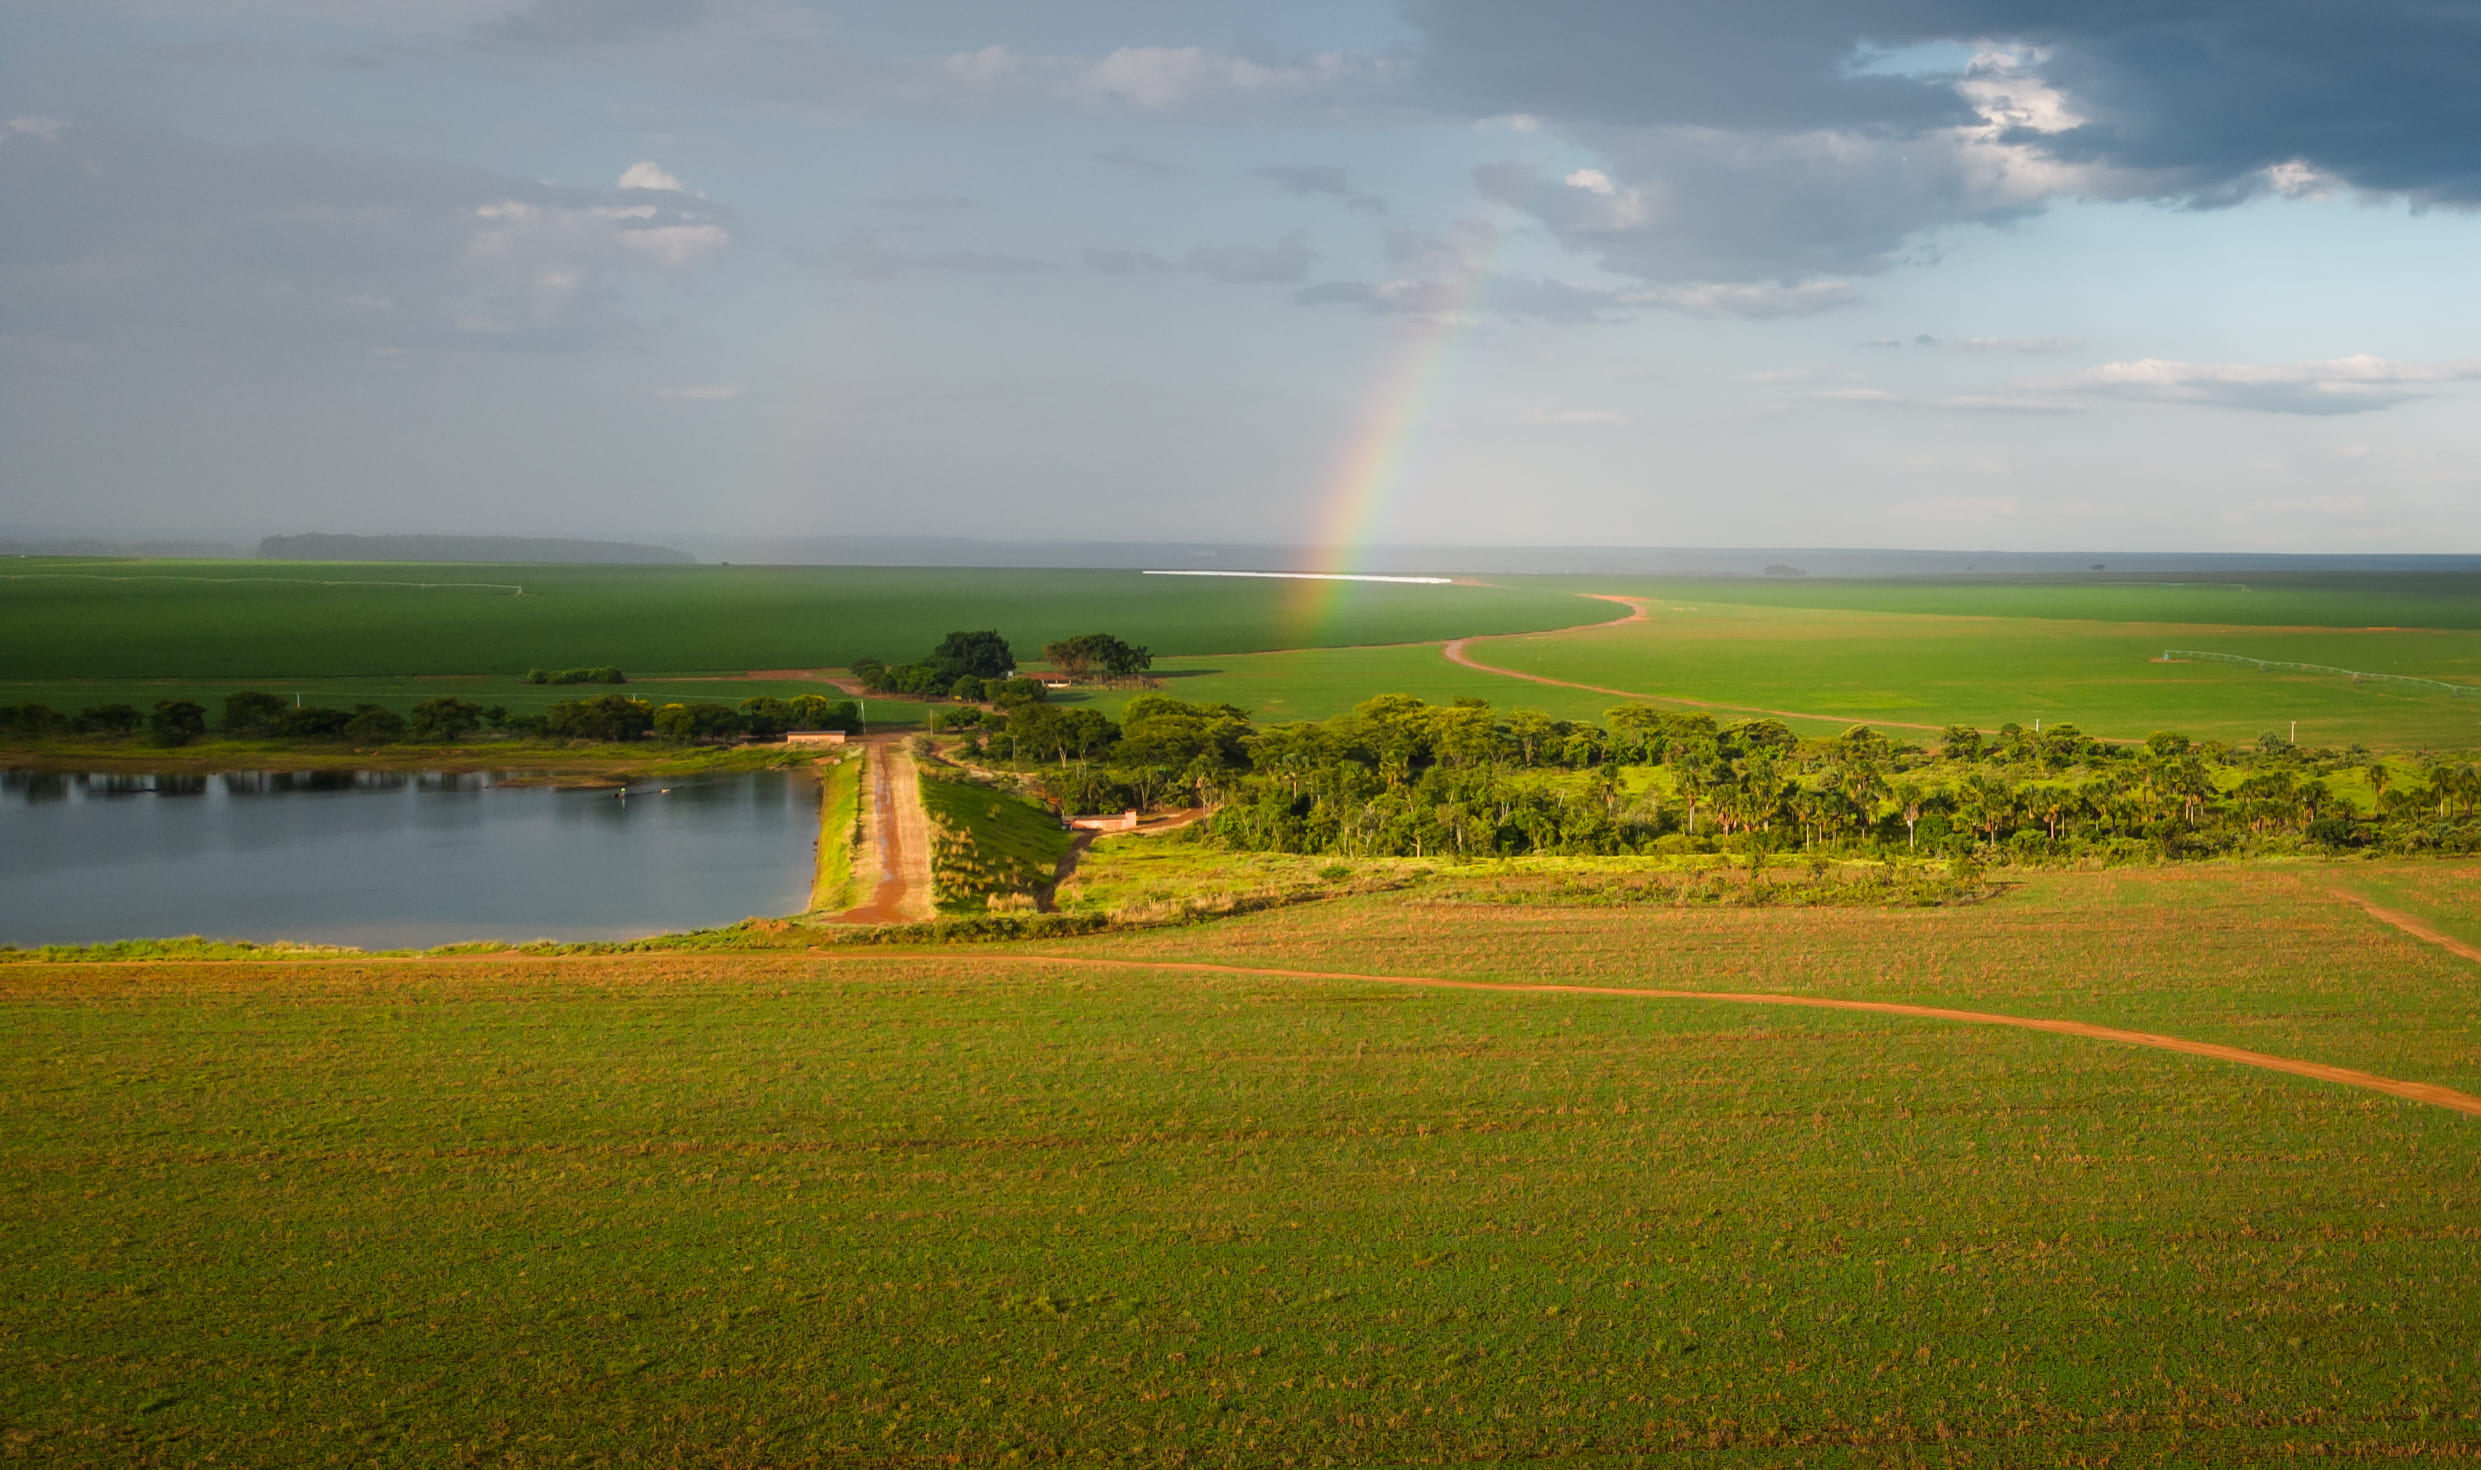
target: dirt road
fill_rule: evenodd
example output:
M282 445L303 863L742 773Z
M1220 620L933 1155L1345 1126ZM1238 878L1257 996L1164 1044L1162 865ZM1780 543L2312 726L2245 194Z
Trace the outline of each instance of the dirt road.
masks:
M2368 1090L2481 1118L2481 1098L2438 1085L2389 1078L2361 1071L2183 1038L2072 1021L1906 1004L1769 993L1718 992L1542 983L1472 981L1434 977L1301 970L1206 963L1017 953L975 955L974 963L1012 962L1254 976L1325 982L1355 982L1435 989L1815 1008L2024 1029L2174 1052ZM841 961L883 960L921 963L925 956L830 955L814 950L814 956Z
M1482 663L1468 654L1467 645L1497 638L1540 637L1544 634L1483 635L1450 641L1441 648L1447 660L1478 671L1547 686L1571 688L1627 699L1675 706L1830 723L1863 723L1845 716L1722 703L1639 692L1554 678ZM1604 600L1623 604L1633 609L1630 616L1556 632L1572 632L1651 620L1645 599L1609 594L1587 594ZM1866 723L1936 732L1944 727L1900 721L1880 719Z
M2450 936L2410 915L2381 906L2358 894L2341 888L2328 889L2331 896L2357 906L2374 918L2414 937L2468 959L2481 963L2481 947Z
M867 766L863 792L862 847L854 856L856 876L876 871L877 881L867 902L838 916L841 921L857 923L916 922L934 917L928 824L917 784L915 764L900 735L884 735L865 738Z

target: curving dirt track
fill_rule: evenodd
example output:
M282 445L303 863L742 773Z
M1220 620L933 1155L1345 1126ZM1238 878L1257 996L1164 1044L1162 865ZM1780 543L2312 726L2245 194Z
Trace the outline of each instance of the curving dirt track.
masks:
M2356 893L2340 888L2328 889L2331 896L2360 908L2372 917L2418 939L2470 960L2481 962L2481 947L2445 934L2411 915L2383 907Z
M871 924L920 921L933 916L928 823L920 798L913 759L899 735L867 737L867 778L863 824L866 842L876 858L879 879L868 901L836 917L843 922Z
M1542 637L1542 633L1483 635L1449 641L1441 649L1446 659L1477 671L1548 686L1571 688L1639 701L1744 714L1764 715L1826 723L1860 723L1846 716L1732 704L1645 693L1549 677L1486 664L1468 655L1467 645L1497 638ZM1632 609L1631 615L1570 629L1552 630L1556 634L1651 620L1645 599L1612 594L1583 594L1598 599L1623 604ZM1866 723L1935 732L1943 730L1942 726L1881 719Z
M1376 984L1466 991L1694 1001L1824 1009L2017 1028L2163 1050L2374 1091L2405 1100L2481 1117L2481 1098L2447 1088L2216 1044L2072 1021L1906 1004L1778 994L1459 980L1435 977L1301 970L1191 962L1117 959L1055 954L976 955L976 962L1004 961ZM845 961L912 961L938 957L885 955L834 955L812 950L818 958Z

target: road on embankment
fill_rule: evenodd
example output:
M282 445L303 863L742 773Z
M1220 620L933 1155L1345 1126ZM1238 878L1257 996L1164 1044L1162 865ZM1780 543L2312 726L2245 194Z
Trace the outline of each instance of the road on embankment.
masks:
M857 923L894 923L926 920L934 917L927 815L921 801L915 763L901 735L870 736L864 740L866 767L862 787L861 850L854 855L856 877L875 873L876 881L866 902L838 916L841 921Z

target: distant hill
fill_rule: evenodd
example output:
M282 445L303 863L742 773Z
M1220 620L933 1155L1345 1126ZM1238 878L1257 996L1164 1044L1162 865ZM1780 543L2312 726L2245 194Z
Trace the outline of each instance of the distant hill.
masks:
M261 559L353 562L693 564L692 554L667 547L631 543L562 538L474 536L304 534L266 537L258 545Z

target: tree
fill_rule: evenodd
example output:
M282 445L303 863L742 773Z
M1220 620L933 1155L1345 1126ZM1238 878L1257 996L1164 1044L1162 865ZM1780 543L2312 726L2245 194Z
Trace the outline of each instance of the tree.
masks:
M315 706L297 706L283 710L276 721L274 732L280 738L297 739L337 738L343 734L346 726L354 717L351 711Z
M125 736L134 732L142 722L142 716L136 708L124 703L111 703L87 708L79 713L72 722L75 733Z
M147 721L151 737L158 744L166 746L182 746L207 733L206 709L195 701L184 699L168 699L157 702Z
M374 704L360 704L355 707L341 732L348 741L358 745L374 745L390 743L404 738L407 728L407 721L395 712Z
M1907 829L1907 848L1911 851L1916 845L1917 825L1925 805L1926 797L1922 788L1915 782L1905 781L1896 784L1892 789L1892 794Z
M483 708L475 702L444 696L418 702L412 709L409 730L410 737L416 741L433 742L455 741L471 734L480 727L484 714Z
M544 714L546 732L564 738L609 741L630 741L640 738L652 728L654 707L647 701L609 693L589 699L555 703Z
M676 702L663 705L652 714L651 729L656 738L675 743L732 739L749 731L748 721L730 706L717 702L686 704Z
M1658 760L1664 747L1667 718L1662 712L1646 705L1625 705L1605 711L1605 718L1614 733L1613 748L1620 758L1643 764L1651 764Z
M1094 633L1061 640L1043 646L1044 658L1057 670L1074 681L1096 671L1115 677L1131 677L1151 667L1152 655L1146 648L1130 644L1108 633Z
M991 681L986 681L986 696L1003 710L1013 710L1029 704L1044 703L1048 694L1041 681L1030 677L1016 677L997 682L995 687L991 687Z
M756 696L742 702L737 713L743 729L748 734L761 737L776 737L793 728L793 708L787 701L769 696Z
M1982 756L1985 739L1976 727L1956 725L1948 727L1942 732L1941 749L1942 759L1960 762L1974 762Z
M226 696L221 727L227 734L247 736L267 736L275 733L277 724L287 706L279 696L259 691L239 691Z
M801 695L788 702L789 715L784 728L790 730L839 730L849 733L858 733L861 729L858 706L851 700L832 700L820 695Z
M65 722L62 716L48 706L40 703L29 703L20 705L0 707L0 731L42 739L55 734Z
M959 676L968 674L982 678L1004 678L1014 670L1015 660L1007 642L994 630L950 631L934 650L929 661L946 672L945 683L953 683Z

